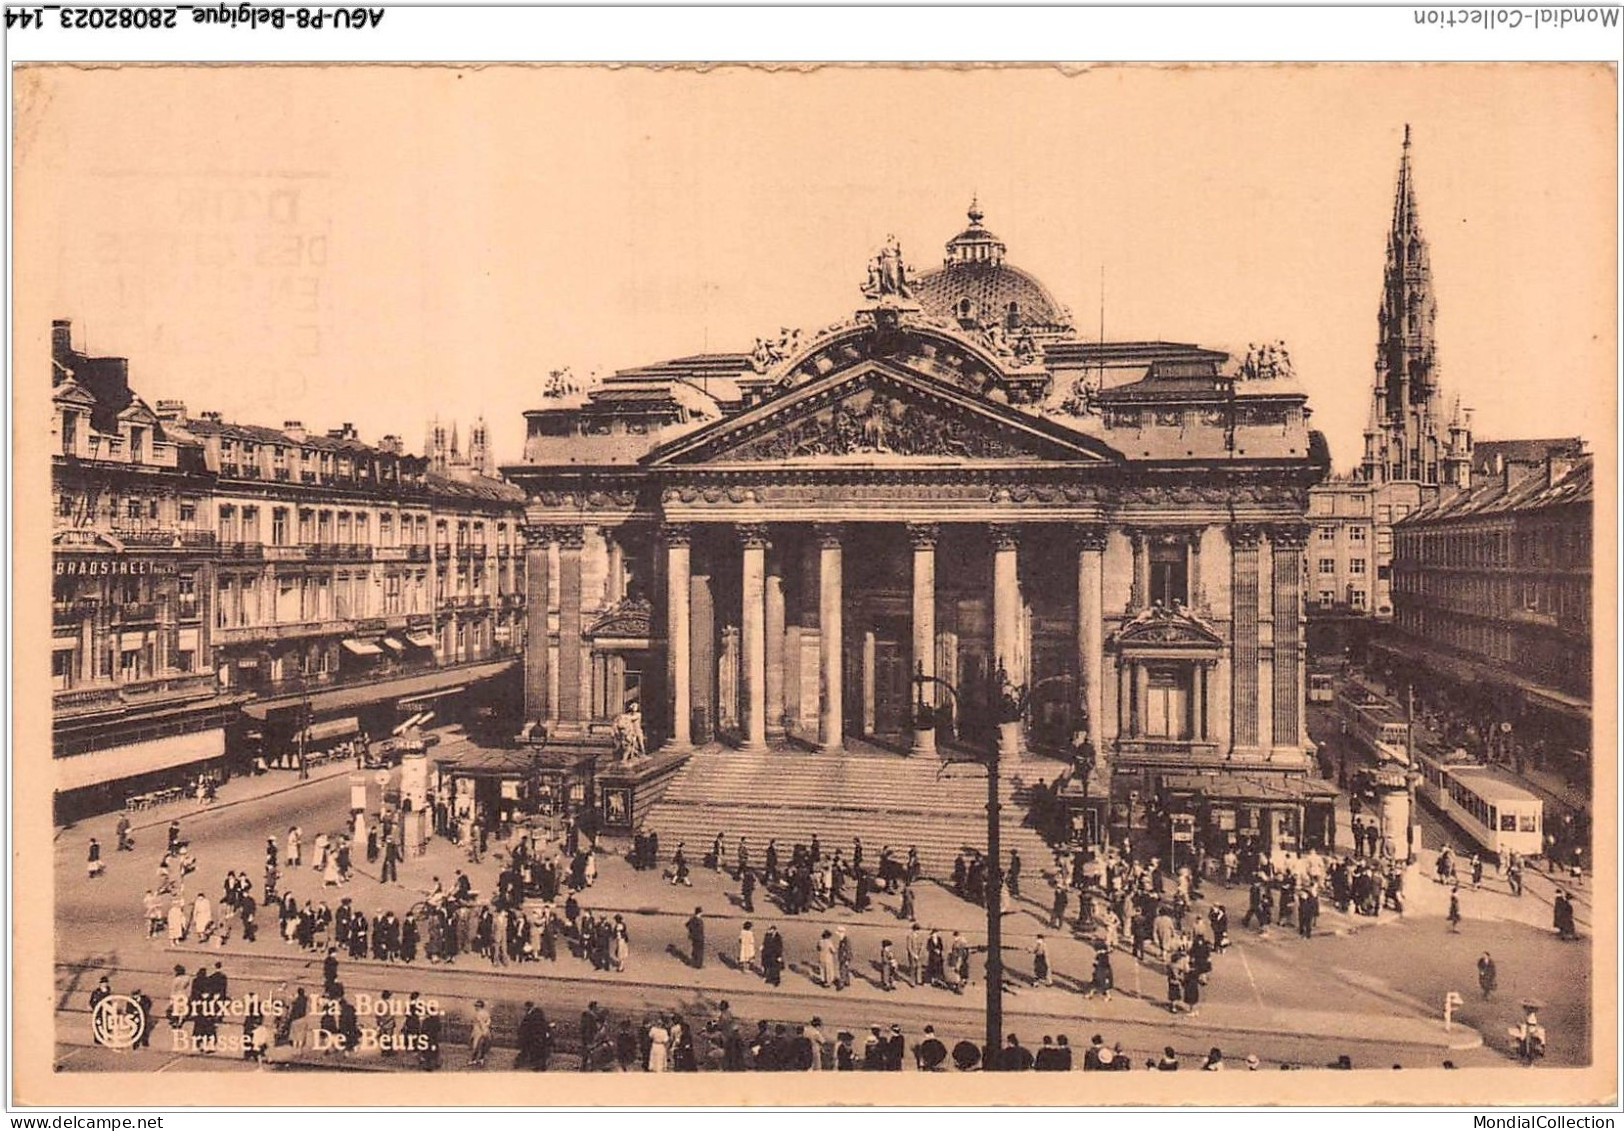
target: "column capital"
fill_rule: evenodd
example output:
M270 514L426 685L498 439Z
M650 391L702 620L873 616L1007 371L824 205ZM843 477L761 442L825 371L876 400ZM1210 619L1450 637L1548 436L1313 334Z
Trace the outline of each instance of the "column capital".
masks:
M998 523L988 525L988 534L994 550L1015 550L1019 548L1020 528L1018 524Z
M736 525L736 534L744 548L765 549L770 543L770 532L767 523L744 523Z
M926 549L934 549L940 537L940 526L936 523L911 522L906 524L908 538L911 545L915 550Z
M1079 551L1102 552L1106 549L1108 530L1105 524L1082 524L1075 529Z
M693 532L691 524L685 523L667 522L660 525L660 535L667 546L687 546L691 544Z
M834 523L816 523L813 528L821 548L838 549L843 545L844 528L842 524Z
M555 527L555 536L562 550L579 550L583 547L585 538L585 529L581 526L570 525Z
M1283 549L1303 549L1309 540L1310 528L1307 523L1283 523L1267 526L1267 531L1271 544Z
M1263 534L1263 528L1259 524L1231 524L1227 529L1227 534L1232 545L1238 549L1256 549Z
M526 524L523 529L526 547L536 549L545 549L557 540L556 528L549 524Z

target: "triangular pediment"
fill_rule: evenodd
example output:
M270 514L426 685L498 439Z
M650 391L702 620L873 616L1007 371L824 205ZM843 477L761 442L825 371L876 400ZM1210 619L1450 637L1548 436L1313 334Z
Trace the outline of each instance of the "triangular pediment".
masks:
M960 461L1101 463L1118 457L1096 440L932 377L883 362L865 361L845 371L824 376L733 417L719 421L652 452L645 462L654 466L692 466L698 464L817 462L894 463Z
M1216 631L1195 615L1178 606L1170 610L1158 605L1146 610L1122 626L1110 641L1116 648L1125 650L1144 649L1216 649L1222 646L1223 640Z

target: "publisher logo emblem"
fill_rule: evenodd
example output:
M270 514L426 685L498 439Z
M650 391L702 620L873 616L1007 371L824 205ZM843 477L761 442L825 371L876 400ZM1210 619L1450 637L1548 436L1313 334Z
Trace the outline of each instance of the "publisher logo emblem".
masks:
M141 1036L145 1024L143 1012L133 998L127 995L114 994L102 999L93 1010L91 1021L93 1037L96 1043L105 1047L120 1049L133 1048Z

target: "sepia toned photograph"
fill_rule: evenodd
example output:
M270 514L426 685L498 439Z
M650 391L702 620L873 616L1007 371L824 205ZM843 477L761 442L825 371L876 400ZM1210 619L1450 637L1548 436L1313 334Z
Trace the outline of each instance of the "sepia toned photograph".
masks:
M1604 64L1199 66L19 66L13 70L15 1101L296 1104L761 1104L1615 1104L1615 613L1617 68Z

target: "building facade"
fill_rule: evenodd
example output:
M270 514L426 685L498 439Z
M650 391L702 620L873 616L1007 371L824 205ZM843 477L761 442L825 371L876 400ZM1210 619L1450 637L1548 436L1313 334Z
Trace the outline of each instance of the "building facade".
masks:
M405 454L397 437L366 445L350 423L321 434L289 420L281 429L229 422L210 412L191 418L179 402L164 403L168 426L194 439L216 484L209 504L220 547L213 602L215 662L222 685L255 693L247 713L266 724L259 737L272 754L288 744L302 718L336 738L343 722L375 734L392 728L396 709L429 708L464 693L468 678L484 679L511 666L522 646L523 561L516 553L524 498L514 487L464 466L434 471L428 458Z
M524 463L503 469L527 494L529 625L525 711L558 741L601 742L624 706L638 701L653 741L679 751L719 739L753 750L784 742L832 753L854 743L928 756L998 743L1007 756L1068 749L1079 731L1100 749L1094 797L1113 797L1112 825L1140 829L1152 805L1213 805L1212 823L1293 843L1301 836L1309 745L1305 729L1303 588L1308 488L1325 473L1326 455L1283 349L1234 363L1222 352L1166 342L1085 343L1042 283L1006 262L1005 248L972 205L969 227L948 243L943 267L913 279L893 246L871 263L864 304L849 318L809 333L787 332L744 353L700 355L620 372L584 394L566 390L529 414Z
M51 678L58 820L124 802L113 787L134 792L175 774L218 765L226 754L226 729L236 714L236 699L222 690L213 672L210 602L218 547L206 514L215 483L199 447L172 431L130 387L126 358L90 356L73 347L71 323L58 320L52 327L52 603Z
M1383 650L1389 661L1426 676L1423 686L1441 684L1457 692L1459 701L1474 703L1495 726L1509 721L1522 742L1543 741L1553 762L1589 751L1591 741L1593 460L1566 447L1553 445L1540 460L1501 462L1501 472L1466 491L1447 492L1395 525L1395 636Z
M1315 526L1310 580L1309 635L1314 654L1329 657L1363 653L1373 627L1392 622L1393 613L1391 582L1394 524L1437 495L1440 485L1462 487L1470 484L1473 452L1471 412L1455 400L1446 413L1442 396L1435 336L1436 307L1428 244L1421 227L1411 164L1409 131L1406 127L1387 244L1378 327L1374 385L1360 464L1349 474L1329 477L1312 491L1309 514Z
M517 704L524 625L523 493L461 458L443 462L406 454L394 436L368 446L349 424L322 434L291 420L280 429L229 422L210 412L191 417L179 401L158 401L156 411L130 391L125 359L90 357L72 348L70 324L53 326L53 485L55 501L52 669L59 778L59 806L65 813L117 806L142 786L262 754L272 758L358 733L387 734L404 715L434 709L443 717ZM483 425L478 425L477 445L485 462Z

